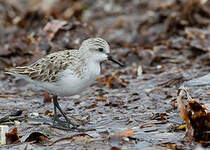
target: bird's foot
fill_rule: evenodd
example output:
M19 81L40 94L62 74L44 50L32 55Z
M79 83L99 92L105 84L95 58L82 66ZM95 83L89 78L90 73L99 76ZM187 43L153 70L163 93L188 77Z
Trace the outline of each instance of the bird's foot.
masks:
M56 115L54 115L53 120L53 125L58 124L62 126L70 128L71 125L74 129L75 128L79 126L79 124L73 119L71 119L71 120L67 118L64 119L66 120L58 119L60 118Z
M68 121L70 122L68 122L65 120L59 119L59 118L58 116L54 116L53 119L53 123L52 127L54 127L62 130L73 131L85 132L86 131L92 131L96 129L90 128L83 128L79 127L80 125L78 124L78 120L77 120L73 118L70 119L73 119Z
M96 129L92 128L88 128L76 127L69 127L57 125L53 125L52 127L63 130L70 131L75 131L84 132L89 131L93 131Z
M57 95L53 95L54 112L53 122L53 126L57 128L66 130L70 130L73 131L71 130L84 131L88 131L93 129L87 129L79 128L79 125L81 125L81 123L78 123L80 122L72 117L71 118L71 119L68 118L61 108L57 100ZM57 115L57 109L59 110L63 117L64 117L65 121L60 119L59 118Z

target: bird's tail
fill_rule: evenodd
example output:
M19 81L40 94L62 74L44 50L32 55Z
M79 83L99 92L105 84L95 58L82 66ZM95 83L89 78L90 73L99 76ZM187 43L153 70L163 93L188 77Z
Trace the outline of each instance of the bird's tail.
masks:
M13 74L11 70L13 68L4 68L4 73L7 74Z
M6 68L4 69L4 73L17 76L17 75L21 75L22 73L23 71L24 73L25 68L23 67L18 67L14 68Z

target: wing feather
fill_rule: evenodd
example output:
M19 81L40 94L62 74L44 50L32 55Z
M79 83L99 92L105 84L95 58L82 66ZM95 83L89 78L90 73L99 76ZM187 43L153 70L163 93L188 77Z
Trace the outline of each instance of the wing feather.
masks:
M70 50L64 50L66 51L61 51L54 53L48 55L42 58L30 65L29 66L19 67L9 69L7 73L14 75L18 75L34 80L41 81L54 82L58 80L58 73L64 70L68 67L68 64L71 64L72 61L76 61L73 59L77 58L74 56L78 54L78 53L75 49L73 53L72 51L70 54Z

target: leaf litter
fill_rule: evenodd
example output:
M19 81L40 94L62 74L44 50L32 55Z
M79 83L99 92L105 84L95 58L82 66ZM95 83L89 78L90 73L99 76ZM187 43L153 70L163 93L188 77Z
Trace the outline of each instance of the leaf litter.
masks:
M51 149L68 149L74 147L78 149L161 149L195 149L201 144L203 149L209 146L209 119L209 114L203 105L208 106L209 96L208 78L204 77L209 73L209 13L210 2L205 0L189 0L177 1L173 0L141 1L119 1L115 0L103 1L91 1L56 0L48 1L44 0L36 1L17 1L9 0L0 2L0 40L0 115L1 125L6 123L13 132L8 133L9 143L0 147L6 149L29 148L38 149L42 148ZM73 116L77 120L86 128L94 128L95 131L80 132L68 131L49 127L53 116L51 98L46 92L43 97L44 91L36 89L24 81L4 74L3 70L10 67L30 64L39 58L47 54L58 50L78 48L84 39L95 36L102 37L110 43L112 55L127 65L123 69L107 62L102 65L102 74L96 83L78 96L66 98L60 98L60 103L69 117ZM186 83L195 84L186 90L194 97L185 102L181 90L177 98L177 91L180 91L179 87ZM23 113L17 113L20 109ZM181 117L178 115L181 109Z
M177 99L178 106L180 113L180 115L183 120L186 124L186 134L185 138L191 141L194 140L206 146L210 145L209 144L210 137L209 133L210 129L210 113L207 113L207 111L201 104L194 100L190 97L188 91L183 87L181 87ZM187 96L187 105L184 104L182 98L183 97L185 92L186 92Z

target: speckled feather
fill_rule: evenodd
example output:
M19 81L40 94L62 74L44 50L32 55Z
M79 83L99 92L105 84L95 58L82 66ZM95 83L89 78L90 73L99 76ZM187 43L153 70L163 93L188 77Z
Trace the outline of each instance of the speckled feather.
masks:
M40 59L34 63L28 66L20 67L13 68L8 71L13 74L18 74L26 77L31 79L32 80L40 81L55 82L60 79L58 77L58 74L62 71L64 71L68 66L72 71L72 73L76 76L81 78L82 77L82 73L84 69L85 65L80 65L86 61L83 59L79 59L78 50L63 50L65 51L61 51L50 54Z

